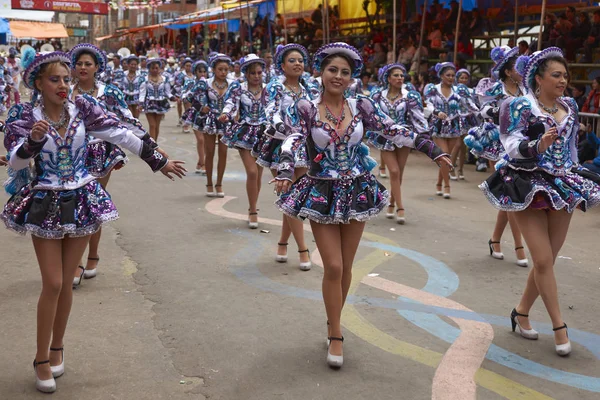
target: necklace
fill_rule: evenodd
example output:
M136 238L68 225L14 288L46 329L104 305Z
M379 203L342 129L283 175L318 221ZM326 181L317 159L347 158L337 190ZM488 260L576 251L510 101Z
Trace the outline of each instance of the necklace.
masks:
M91 89L86 91L87 90L82 89L78 82L77 87L77 91L81 94L86 94L92 96L93 96L94 93L96 89L96 82L94 82Z
M213 82L214 87L220 90L227 88L227 82L225 81L224 83L220 84L215 79Z
M547 107L538 100L538 105L547 113L552 115L558 112L558 107L556 103L555 102L553 107Z
M387 97L389 98L387 99L392 102L392 103L396 101L401 95L402 94L401 91L400 92L391 98ZM388 92L388 96L390 95L390 92Z
M58 122L55 122L51 120L48 116L45 111L45 106L44 108L43 104L41 109L43 118L50 124L52 128L53 128L57 131L67 126L69 120L68 116L67 107L63 107Z
M248 89L248 90L255 98L260 92L261 94L262 88L262 86L261 86L255 91L251 90L249 86Z
M296 96L301 94L301 90L299 86L292 86L286 83L285 85L289 90L290 91Z
M345 102L343 102L341 112L339 117L334 116L327 104L326 106L325 104L326 114L326 119L334 125L338 127L345 118Z

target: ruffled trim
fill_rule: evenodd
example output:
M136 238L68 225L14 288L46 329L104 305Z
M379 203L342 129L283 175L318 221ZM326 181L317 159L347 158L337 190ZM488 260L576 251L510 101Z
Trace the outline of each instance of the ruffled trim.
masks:
M502 211L514 212L519 211L523 211L529 208L535 197L539 193L545 194L546 200L550 203L553 210L560 210L564 209L568 212L571 213L581 206L582 211L586 211L588 208L592 208L600 204L600 199L591 202L581 197L572 204L565 201L561 198L559 201L555 202L553 198L553 194L545 188L535 185L533 187L526 197L524 203L514 204L516 203L506 204L501 203L494 195L491 191L486 181L479 185L479 187L482 191L490 203L496 208Z
M34 236L40 237L46 239L63 239L67 234L71 237L82 237L91 235L99 231L102 225L108 222L116 220L119 218L118 212L116 210L106 214L104 214L98 217L98 221L91 225L83 228L76 228L74 224L63 225L61 231L55 231L45 230L36 225L28 224L20 225L8 219L8 217L4 214L0 214L0 218L5 224L7 228L21 235L25 235L29 232Z

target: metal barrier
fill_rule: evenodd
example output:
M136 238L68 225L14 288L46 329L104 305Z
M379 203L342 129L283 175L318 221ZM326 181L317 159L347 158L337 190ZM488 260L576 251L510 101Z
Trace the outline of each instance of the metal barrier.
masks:
M600 114L589 113L579 112L579 118L580 124L586 124L586 132L595 132L596 136L600 136Z

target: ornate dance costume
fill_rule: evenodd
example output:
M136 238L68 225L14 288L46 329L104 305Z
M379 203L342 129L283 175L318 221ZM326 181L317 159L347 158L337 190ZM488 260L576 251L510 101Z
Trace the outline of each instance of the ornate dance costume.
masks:
M577 142L579 126L577 103L571 98L563 97L556 100L567 110L567 114L562 121L557 121L551 116L541 111L534 96L530 93L525 96L512 99L503 103L500 112L500 139L506 151L505 161L498 164L496 172L479 186L494 207L504 211L521 211L527 208L564 210L571 212L578 207L584 211L597 205L600 201L600 176L579 166L577 155ZM543 153L538 152L539 139L552 126L558 129L558 137L550 147Z
M140 92L139 101L142 107L142 111L145 113L166 114L171 106L169 101L172 97L171 86L168 80L163 77L159 82L153 82L148 75L146 80L140 85Z
M181 99L186 89L184 88L189 88L193 85L196 80L196 78L193 74L188 76L185 71L180 71L175 74L173 81L173 88L174 96Z
M474 103L467 101L468 89L465 85L452 86L450 97L445 97L442 93L441 84L428 84L424 90L424 94L428 108L431 112L429 123L434 137L445 138L454 138L462 136L462 119L465 115L466 109L475 112L479 110L475 107L473 110ZM446 113L447 117L444 121L437 117L440 112Z
M434 160L444 155L433 143L426 134L416 135L406 127L394 124L393 120L381 112L372 100L360 95L357 99L346 99L353 118L342 136L327 122L321 120L318 108L321 99L310 101L305 99L298 101L290 111L286 121L288 130L293 133L283 141L278 178L291 180L295 167L294 154L301 148L306 146L310 160L309 172L293 184L288 192L282 195L276 203L280 210L290 216L327 224L348 223L352 220L365 221L380 212L387 204L388 192L369 171L377 164L369 155L368 147L361 141L366 130L379 132L399 147L404 146L414 147Z
M257 159L257 163L265 168L278 169L280 164L280 156L282 140L278 139L273 136L276 132L283 133L285 114L288 109L297 101L301 99L311 99L309 93L301 83L299 85L301 92L297 94L285 87L285 76L279 76L271 81L266 88L266 109L267 129L255 146L253 154ZM295 162L296 168L304 168L308 167L306 150L303 146L300 151L295 153L296 158ZM270 128L272 133L268 133Z
M124 77L126 73L123 69L119 64L119 67L110 69L108 80L105 82L112 84L120 89L124 89L121 86L123 82Z
M168 162L160 153L137 137L113 115L105 112L98 102L85 94L66 104L69 120L65 134L63 138L52 127L41 142L31 139L30 133L35 122L43 119L42 108L28 103L14 106L9 112L4 143L9 155L9 166L16 170L27 169L32 158L35 163L35 176L32 182L20 188L8 201L0 217L8 228L22 234L29 232L36 236L49 239L61 239L67 234L73 237L90 235L97 231L103 223L117 219L118 214L109 194L103 189L86 167L90 135L123 147L140 156L156 172Z
M239 110L239 119L230 126L226 131L221 141L232 148L252 150L264 132L266 122L264 90L262 89L259 98L249 91L247 82L233 82L229 88L225 105L222 112L228 116L230 121L233 121Z
M192 106L196 111L195 121L192 121L193 126L203 127L202 131L210 135L221 135L225 133L227 124L221 123L217 119L221 114L225 105L227 91L221 95L213 88L214 77L206 79L203 78L198 81L193 91L193 98L191 102ZM208 106L210 110L205 114L201 113L204 106ZM228 87L234 82L228 79L227 80ZM202 120L204 118L203 124L195 122L199 119ZM195 113L193 111L188 114L188 122L189 116Z
M125 97L125 101L127 105L135 105L139 104L139 100L140 90L141 84L147 79L138 71L131 80L129 73L125 74L121 82L120 86Z
M424 110L420 94L415 91L408 91L404 86L402 89L402 97L392 102L387 97L389 89L375 92L372 96L373 100L383 113L390 117L395 123L404 126L416 134L426 133L429 130L427 121L424 116L423 111ZM393 151L402 145L397 142L387 139L378 132L368 132L367 135L370 144L380 150L389 151Z

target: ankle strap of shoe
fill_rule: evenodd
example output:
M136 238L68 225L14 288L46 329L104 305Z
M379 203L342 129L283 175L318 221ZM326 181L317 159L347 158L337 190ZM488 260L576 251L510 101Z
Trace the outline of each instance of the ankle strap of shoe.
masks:
M553 328L553 331L557 331L559 330L566 329L568 328L566 323L564 323L563 326L557 327L558 328Z
M58 348L50 348L50 351L62 351L65 349L62 347Z
M343 342L344 341L344 337L342 335L341 339L340 337L329 337L327 338L331 341L339 341Z

